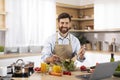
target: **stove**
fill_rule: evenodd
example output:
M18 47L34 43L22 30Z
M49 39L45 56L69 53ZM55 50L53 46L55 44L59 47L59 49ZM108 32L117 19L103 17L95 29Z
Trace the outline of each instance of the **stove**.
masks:
M13 80L12 77L12 76L13 75L9 74L6 76L0 76L0 80Z
M12 74L12 77L29 77L31 75L28 73L21 73L19 74L16 73Z

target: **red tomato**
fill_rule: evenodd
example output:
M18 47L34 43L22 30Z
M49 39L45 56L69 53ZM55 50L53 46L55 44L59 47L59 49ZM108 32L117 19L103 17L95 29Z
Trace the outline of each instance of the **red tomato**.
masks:
M35 67L34 70L37 71L41 71L41 68L39 67Z
M81 71L86 71L87 70L86 66L82 65L80 68Z
M68 75L71 75L71 72L68 72Z
M66 75L71 75L71 72L69 71L63 71L63 74Z

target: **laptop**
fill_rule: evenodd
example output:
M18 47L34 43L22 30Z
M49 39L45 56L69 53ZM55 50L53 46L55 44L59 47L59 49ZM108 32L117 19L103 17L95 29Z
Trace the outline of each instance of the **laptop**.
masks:
M118 61L114 62L111 62L99 63L96 67L93 73L84 75L79 75L75 76L78 78L82 78L82 80L99 80L111 77L114 73L116 68L117 68L118 64L120 64L120 62Z

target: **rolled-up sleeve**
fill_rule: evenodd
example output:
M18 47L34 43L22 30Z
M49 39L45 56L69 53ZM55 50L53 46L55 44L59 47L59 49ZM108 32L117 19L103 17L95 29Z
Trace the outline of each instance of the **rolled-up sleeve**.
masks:
M41 59L43 61L45 61L47 57L50 57L52 55L51 46L49 43L48 44L44 44L46 45L44 46L41 54L42 54Z
M55 40L54 36L51 36L51 38L50 36L44 44L43 49L41 53L42 55L41 54L41 59L43 62L47 59L46 58L51 56L53 51L54 44L54 40Z

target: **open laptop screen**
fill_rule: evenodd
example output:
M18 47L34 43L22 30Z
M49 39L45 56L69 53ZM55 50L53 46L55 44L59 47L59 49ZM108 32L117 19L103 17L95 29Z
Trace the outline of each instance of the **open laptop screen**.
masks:
M120 62L118 61L114 62L112 62L100 63L97 65L93 73L89 75L79 75L75 76L81 78L79 77L84 78L86 78L83 80L98 80L108 78L112 76L115 71L116 67L117 69L118 64L120 64Z

